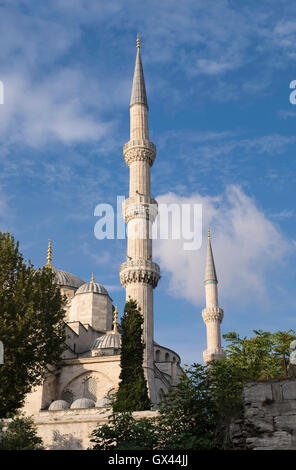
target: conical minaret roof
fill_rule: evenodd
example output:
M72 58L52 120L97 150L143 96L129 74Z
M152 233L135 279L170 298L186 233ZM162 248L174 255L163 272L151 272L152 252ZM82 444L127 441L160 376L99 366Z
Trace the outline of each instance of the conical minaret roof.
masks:
M209 281L218 282L216 272L213 254L211 244L210 233L210 229L208 229L208 239L207 256L205 273L205 277L204 281L206 282Z
M130 106L137 104L143 104L148 107L145 83L143 70L140 53L140 40L138 35L137 40L137 53L134 73L132 89L131 95Z

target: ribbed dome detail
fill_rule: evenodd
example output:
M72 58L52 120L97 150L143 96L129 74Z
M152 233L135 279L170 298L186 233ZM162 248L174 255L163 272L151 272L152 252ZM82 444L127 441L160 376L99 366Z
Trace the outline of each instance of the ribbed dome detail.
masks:
M65 410L69 408L70 406L70 404L64 400L56 400L51 403L48 409L51 411L56 411Z
M91 346L90 350L94 349L115 348L120 348L121 346L121 337L120 333L114 333L116 334L110 333L112 334L106 334L101 336L97 338Z
M73 409L94 408L95 406L95 402L92 400L88 398L79 398L72 403L70 408Z
M105 295L109 295L107 291L101 284L94 282L90 282L86 283L83 283L76 292L75 295L80 294L87 293L91 292Z
M101 407L105 407L110 405L111 401L108 397L104 397L100 399L99 399L96 404L96 407L100 408Z
M79 288L80 286L84 284L84 281L72 274L61 270L57 270L54 266L50 266L50 268L55 274L55 281L57 285L75 288Z

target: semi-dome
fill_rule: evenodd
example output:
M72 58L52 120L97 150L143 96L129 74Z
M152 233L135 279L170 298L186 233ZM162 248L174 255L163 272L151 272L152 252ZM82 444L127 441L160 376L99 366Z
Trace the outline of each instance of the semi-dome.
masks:
M91 293L89 292L96 293L105 295L109 295L106 289L100 284L96 282L94 282L90 281L92 282L83 283L78 289L75 294L75 295L87 293Z
M51 411L65 410L69 408L70 406L70 405L67 401L63 400L56 400L51 403L48 409Z
M118 333L112 333L103 335L97 338L91 346L91 350L94 349L115 348L120 348L121 346L121 337L120 333L116 332Z
M70 407L72 409L82 409L93 408L95 407L95 403L92 399L86 398L79 398L72 403Z

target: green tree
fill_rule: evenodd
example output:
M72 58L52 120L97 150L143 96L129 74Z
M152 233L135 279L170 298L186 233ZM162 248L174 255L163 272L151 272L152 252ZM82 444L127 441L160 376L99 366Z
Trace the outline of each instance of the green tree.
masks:
M49 368L48 364L55 364L59 359L64 347L65 336L64 329L64 312L63 307L65 299L62 298L59 288L54 283L54 274L50 269L46 268L35 270L32 264L24 261L23 257L19 251L19 243L15 241L12 235L0 232L0 337L4 345L4 364L0 366L0 417L9 417L23 405L26 394L36 385L41 383L45 372Z
M150 450L156 448L158 440L158 436L156 422L155 418L150 419L146 418L136 419L133 417L131 412L125 412L119 413L113 412L109 417L108 424L100 426L93 431L91 442L94 443L92 450Z
M290 343L295 337L295 332L291 329L285 332L279 331L275 333L267 332L260 330L254 330L255 337L247 338L241 338L235 331L224 335L223 336L227 343L225 350L226 354L225 358L219 361L212 362L208 368L209 380L211 384L211 390L217 405L216 428L217 439L220 441L222 448L227 448L230 444L230 427L233 420L241 415L242 411L242 394L244 386L249 382L287 377L287 366L289 355L289 349Z
M157 449L162 450L177 450L181 449L212 450L219 448L215 435L217 408L212 391L207 367L199 364L194 364L190 367L184 370L185 373L181 376L180 381L165 397L160 407L160 414L156 424L158 439Z
M142 340L142 331L143 317L137 307L137 302L131 299L125 304L124 314L121 321L122 334L121 341L121 368L119 388L116 395L113 407L115 412L147 410L151 408L151 403L149 399L147 386L143 368L143 354L145 345Z
M10 422L7 427L5 431L3 431L3 425L1 425L0 436L0 450L43 450L43 445L42 440L37 434L37 430L35 425L32 419L21 415L16 415Z

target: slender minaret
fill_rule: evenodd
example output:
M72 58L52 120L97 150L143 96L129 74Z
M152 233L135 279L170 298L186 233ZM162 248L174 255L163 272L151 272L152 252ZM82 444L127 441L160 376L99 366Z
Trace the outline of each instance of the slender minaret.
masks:
M127 261L120 266L120 282L126 290L126 300L130 298L137 301L144 318L143 331L143 338L145 345L143 366L151 401L156 402L156 394L154 382L154 359L153 340L154 336L153 303L153 289L157 286L160 276L159 266L152 261L152 249L151 226L157 214L157 202L151 198L150 189L150 169L153 164L156 154L156 147L149 139L148 114L148 108L145 84L140 52L140 40L137 36L137 52L130 104L130 140L124 145L123 154L130 171L129 190L129 198L124 201L123 208L123 214L127 227Z
M207 348L203 353L204 362L207 363L213 360L218 360L224 357L224 352L221 346L221 336L220 327L223 317L223 310L218 305L218 290L217 286L218 282L215 267L210 236L210 229L208 229L208 237L207 258L206 263L205 278L204 282L205 286L206 304L206 308L202 310L202 317L206 325L207 331Z

